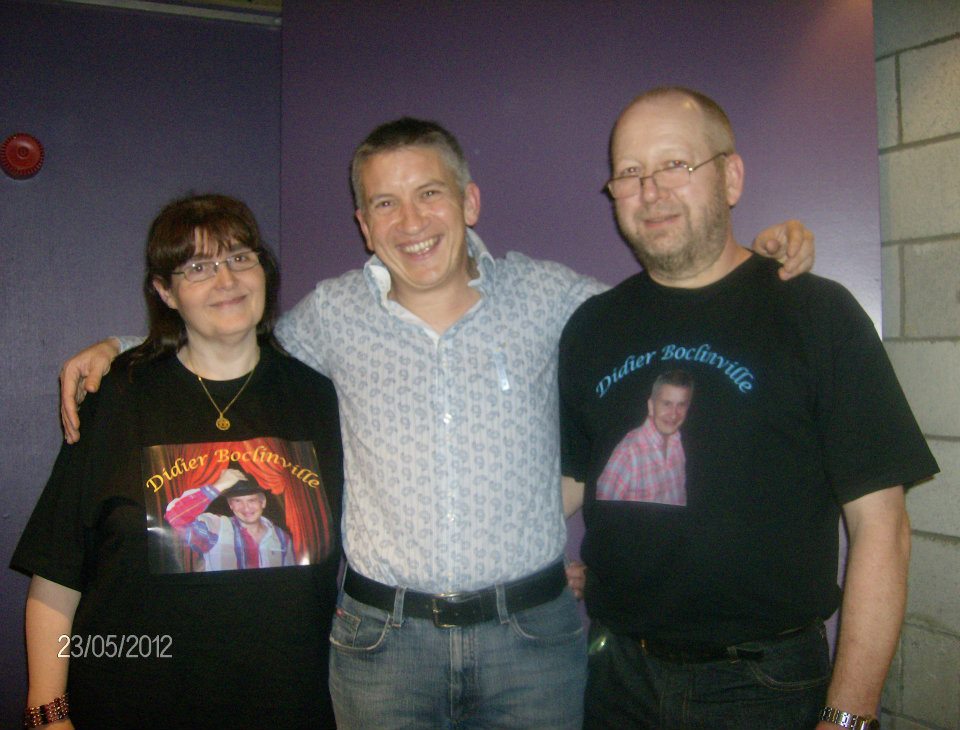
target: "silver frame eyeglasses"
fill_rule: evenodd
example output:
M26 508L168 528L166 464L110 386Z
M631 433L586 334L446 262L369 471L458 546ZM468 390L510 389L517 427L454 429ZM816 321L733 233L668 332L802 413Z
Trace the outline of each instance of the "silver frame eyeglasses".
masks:
M219 260L211 260L207 259L187 261L182 270L175 270L170 274L184 276L185 280L192 282L201 282L212 278L216 276L221 265L225 265L230 272L234 273L249 270L258 265L260 252L258 249L243 249L232 251L227 256Z
M730 153L726 152L720 152L696 165L681 164L657 170L647 176L635 175L625 175L612 178L606 183L605 188L613 199L621 199L641 194L644 180L651 180L658 189L674 189L682 187L690 182L692 173L711 162Z

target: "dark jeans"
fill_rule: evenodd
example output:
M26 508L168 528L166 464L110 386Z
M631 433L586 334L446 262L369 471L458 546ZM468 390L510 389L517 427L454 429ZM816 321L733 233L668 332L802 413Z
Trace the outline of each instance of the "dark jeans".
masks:
M767 730L813 730L823 707L831 670L824 627L819 623L780 640L749 642L737 646L747 649L764 651L762 658L695 662L668 661L645 655L636 639L614 634L595 621L591 627L584 728L591 730L598 728L676 730L745 730L756 728Z

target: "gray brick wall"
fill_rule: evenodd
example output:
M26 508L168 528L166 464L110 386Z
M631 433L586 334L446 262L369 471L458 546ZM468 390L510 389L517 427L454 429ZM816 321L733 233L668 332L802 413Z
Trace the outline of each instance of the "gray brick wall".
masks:
M885 730L943 730L960 728L960 451L960 0L874 0L882 234L883 334L888 351L908 397L943 471L936 479L912 490L907 499L914 533L907 613L898 651L883 694L882 721Z

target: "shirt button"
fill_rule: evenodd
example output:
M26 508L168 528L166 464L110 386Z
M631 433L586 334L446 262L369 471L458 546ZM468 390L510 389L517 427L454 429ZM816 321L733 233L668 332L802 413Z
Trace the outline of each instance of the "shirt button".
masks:
M456 521L456 516L452 513L448 513L446 516L448 522L452 523Z
M449 425L452 422L453 418L452 414L448 413L444 413L442 417L442 421L445 425Z

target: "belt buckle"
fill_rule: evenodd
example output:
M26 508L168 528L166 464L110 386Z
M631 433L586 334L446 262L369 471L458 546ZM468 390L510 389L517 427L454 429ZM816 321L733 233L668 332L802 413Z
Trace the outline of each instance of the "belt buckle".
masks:
M452 628L478 622L483 616L479 613L482 607L479 591L470 593L458 593L437 595L431 598L431 610L434 625L439 628Z

